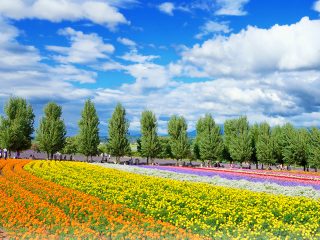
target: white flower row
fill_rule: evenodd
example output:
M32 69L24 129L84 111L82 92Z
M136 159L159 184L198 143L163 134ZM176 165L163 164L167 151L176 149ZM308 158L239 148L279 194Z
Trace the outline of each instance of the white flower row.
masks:
M294 196L301 196L310 198L319 199L320 197L320 192L311 187L299 186L282 186L275 183L263 182L251 182L247 180L231 180L223 178L217 176L211 177L194 175L192 174L178 173L170 171L138 167L134 166L114 164L99 163L95 163L96 165L128 172L138 174L166 178L183 181L198 182L206 183L218 186L228 187L249 190L257 192L262 192L279 195Z

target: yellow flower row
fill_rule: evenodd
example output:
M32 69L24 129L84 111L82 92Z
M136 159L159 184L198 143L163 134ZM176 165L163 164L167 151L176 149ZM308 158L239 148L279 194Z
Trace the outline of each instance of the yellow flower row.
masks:
M217 187L207 184L186 182L139 175L112 169L104 168L84 163L38 161L27 164L25 169L38 176L71 188L79 190L109 201L122 204L160 220L165 221L179 227L189 229L196 233L215 238L242 238L277 239L294 238L303 239L320 238L320 202L302 197L289 197L273 195L223 187Z

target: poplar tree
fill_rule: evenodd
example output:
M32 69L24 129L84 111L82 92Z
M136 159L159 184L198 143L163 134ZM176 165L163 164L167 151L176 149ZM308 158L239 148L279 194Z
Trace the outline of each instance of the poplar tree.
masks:
M285 142L284 143L283 136L283 128L280 126L276 126L272 128L271 135L272 140L273 144L274 158L275 156L276 163L281 164L282 168L283 167L284 161L283 151Z
M249 124L246 117L239 117L241 118L231 120L227 120L225 124L225 131L227 144L230 154L231 158L235 161L239 162L241 166L244 161L250 161L252 154L253 149L252 146L252 137L250 133L249 126Z
M126 112L122 105L120 103L116 106L108 125L108 135L109 133L108 142L108 148L111 155L116 157L116 162L120 164L120 157L127 155L125 154L130 154L130 146L128 138L128 134L129 124L128 120L126 118Z
M258 128L258 138L256 144L256 153L258 161L262 163L262 170L263 168L263 164L267 164L270 165L275 164L276 161L274 151L274 145L273 140L271 137L271 129L268 123L264 122L266 123L261 123Z
M310 132L310 139L309 154L310 154L309 158L309 162L310 166L315 168L316 172L320 167L320 130L317 128L313 127Z
M79 135L77 136L78 146L78 151L84 155L86 156L87 162L88 160L90 155L91 162L92 160L92 156L96 155L98 152L98 146L100 142L99 135L99 119L93 102L89 99L85 102L84 108L81 115L81 119L79 122Z
M256 165L256 169L258 169L258 166L259 162L257 156L257 145L259 138L259 126L256 122L250 129L250 131L252 142L252 151L251 162L255 164Z
M29 149L31 146L32 134L34 131L33 123L34 125L34 114L31 105L27 103L25 99L17 97L11 97L6 104L4 110L5 116L1 116L0 121L0 139L2 148L7 148L11 155L11 151L15 151L19 152L23 150Z
M67 137L65 140L65 144L63 150L62 148L62 153L65 154L75 155L78 151L78 144L77 137L75 136L71 137Z
M154 113L150 111L144 111L141 116L141 122L140 120L141 128L141 152L143 157L147 157L147 164L149 164L149 159L151 159L151 163L153 163L153 158L155 158L156 157L158 153L160 148L159 143L157 132L157 122L156 117Z
M303 166L304 170L305 171L308 164L309 156L310 137L309 133L307 129L297 129L299 130L294 130L291 134L290 138L288 140L288 144L284 149L284 157L285 163L290 164L297 164Z
M63 149L65 144L66 128L63 119L61 119L62 112L62 108L55 103L51 102L46 105L44 112L45 114L41 121L36 133L36 141L37 139L39 149L47 153L47 158L53 158L53 154Z
M283 163L289 165L296 163L294 162L296 161L292 158L292 154L290 153L292 146L293 141L294 143L295 134L296 130L292 124L288 123L287 123L281 127L281 132L278 137L279 137L279 140L278 140L281 145L281 149L283 158Z
M197 123L196 127L197 133L197 141L199 145L200 155L201 159L204 160L210 160L211 162L216 161L220 159L222 153L223 147L222 139L220 133L220 127L216 125L214 120L210 114L206 114L204 118L200 118Z
M235 136L236 130L236 123L237 119L228 119L230 120L226 120L224 124L224 143L227 150L231 157L230 151L231 149L231 145L234 134Z
M170 144L170 139L167 137L159 137L158 139L159 141L160 149L158 154L157 157L164 159L173 158L173 157Z
M172 154L177 161L181 160L189 155L189 151L190 151L188 138L187 133L187 124L183 116L179 117L175 115L170 118L170 119L168 123L168 133L170 137L170 143Z

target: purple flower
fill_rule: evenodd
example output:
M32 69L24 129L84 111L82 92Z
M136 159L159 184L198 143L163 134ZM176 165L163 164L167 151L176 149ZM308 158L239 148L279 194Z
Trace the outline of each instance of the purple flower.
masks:
M241 180L246 180L251 182L274 183L283 186L297 186L312 187L317 190L320 190L320 185L315 183L307 183L302 181L298 181L287 179L277 179L270 177L265 176L265 178L262 178L261 175L257 176L253 175L254 174L250 175L241 174L234 172L227 172L211 171L198 169L194 169L190 168L191 169L175 167L157 166L140 166L143 168L157 169L162 170L171 171L177 173L191 174L200 176L213 177L218 176L225 179L238 181Z

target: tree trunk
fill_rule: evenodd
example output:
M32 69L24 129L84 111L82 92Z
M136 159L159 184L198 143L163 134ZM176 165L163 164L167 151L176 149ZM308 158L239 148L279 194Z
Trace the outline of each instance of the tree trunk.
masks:
M315 172L317 172L317 167L315 167Z
M262 170L264 170L264 166L262 162L261 169Z
M149 156L147 156L147 165L149 165Z
M305 172L306 170L306 165L303 165L303 168Z
M259 169L259 165L257 160L256 165L256 169Z
M50 158L49 153L49 152L47 152L47 160L49 160L49 156Z
M88 162L89 156L86 156L86 162Z

